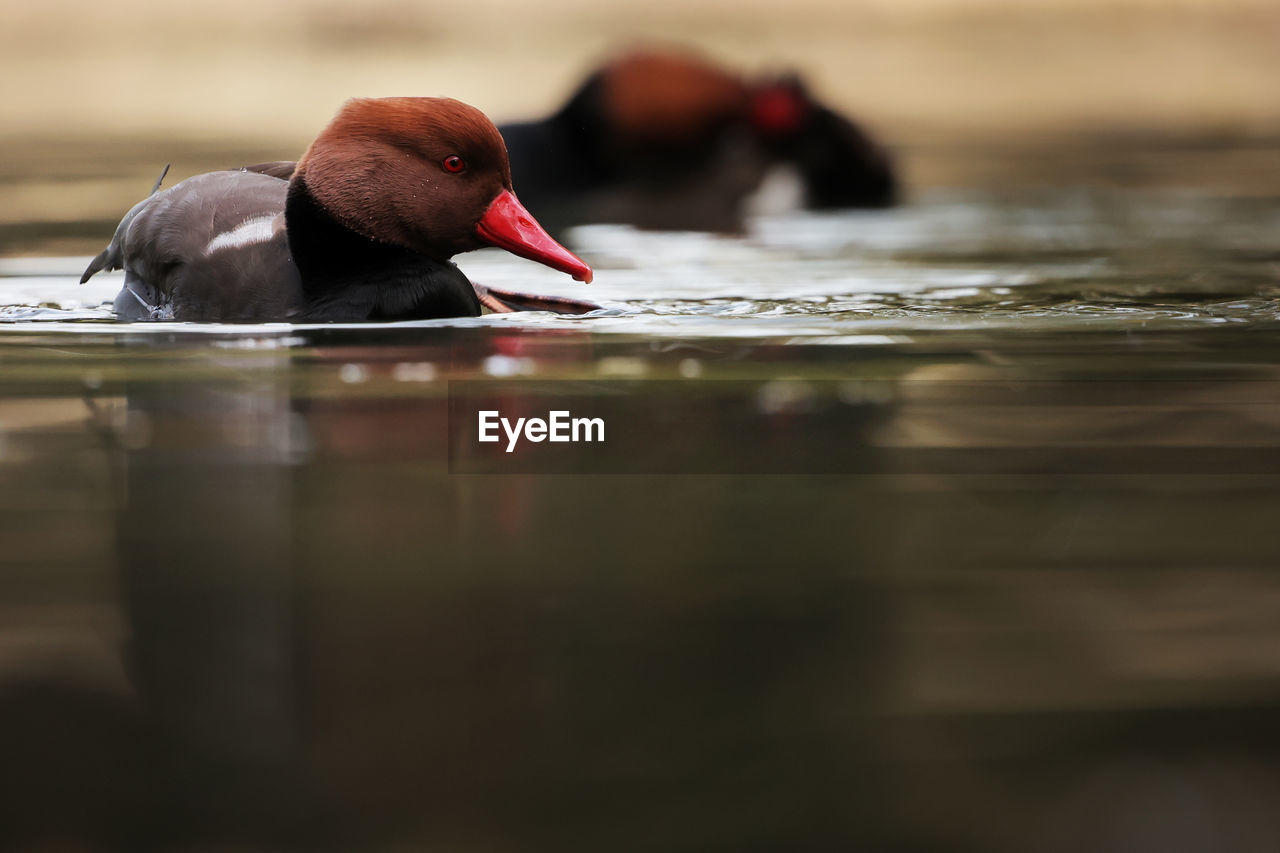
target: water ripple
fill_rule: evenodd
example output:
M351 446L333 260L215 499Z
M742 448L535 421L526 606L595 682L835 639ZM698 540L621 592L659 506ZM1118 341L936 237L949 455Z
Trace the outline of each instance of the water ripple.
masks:
M559 274L495 250L461 256L458 264L474 279L493 286L595 299L603 309L580 318L534 313L395 325L557 328L656 336L839 336L942 329L1036 330L1173 328L1276 323L1280 315L1280 200L1234 200L1190 193L1065 193L1014 201L971 194L937 193L915 204L891 211L760 218L741 236L639 231L618 225L577 228L571 239L597 270L597 284L584 288ZM124 329L111 321L110 302L121 285L119 274L77 283L86 258L0 260L0 324L10 329L65 323L79 331ZM150 324L149 328L180 326L193 331L193 324ZM225 335L234 327L216 326L212 330Z

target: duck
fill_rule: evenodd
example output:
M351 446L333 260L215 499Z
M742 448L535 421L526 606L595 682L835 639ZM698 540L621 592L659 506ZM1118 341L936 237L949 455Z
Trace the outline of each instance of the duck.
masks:
M799 183L798 206L809 209L882 208L897 204L901 189L896 167L888 149L855 122L821 101L795 71L750 79L694 53L675 48L641 47L616 57L592 71L559 109L543 119L499 124L526 200L537 208L553 234L577 223L618 222L648 228L741 232L748 200L774 171L789 171Z
M196 175L148 196L125 214L108 246L87 265L81 283L102 271L124 269L124 283L112 306L118 319L208 322L366 322L464 317L522 308L522 295L474 285L450 259L461 253L494 245L590 284L594 273L587 264L551 237L515 195L506 147L498 129L479 109L450 98L397 97L350 99L288 170L239 168ZM533 297L533 308L579 312L596 306L567 299Z

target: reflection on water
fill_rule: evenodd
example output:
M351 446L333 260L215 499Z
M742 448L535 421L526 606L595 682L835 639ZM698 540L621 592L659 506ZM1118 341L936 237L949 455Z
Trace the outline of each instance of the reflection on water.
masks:
M1258 851L1280 838L1269 808L1278 787L1273 731L1280 658L1276 469L1188 467L1174 454L1157 470L1102 455L1081 470L1026 467L1019 451L1066 455L1091 446L1241 450L1274 460L1280 389L1274 340L1247 329L958 338L929 334L897 343L840 347L705 338L653 343L562 331L513 334L501 328L341 330L295 333L292 339L42 332L28 327L4 341L4 628L0 643L0 735L15 788L4 800L4 840L66 834L105 849L454 849L630 849L1197 850L1225 824ZM514 364L608 398L620 375L664 380L650 391L652 410L674 416L650 441L717 457L741 442L823 443L834 460L889 458L903 448L975 455L979 467L850 474L449 474L449 382L494 380ZM993 447L1013 467L982 469Z
M586 229L577 238L599 267L600 315L573 319L536 315L373 327L125 327L104 321L116 283L74 285L77 261L7 260L0 354L0 751L6 762L0 845L19 850L619 850L1260 851L1277 847L1280 566L1280 347L1275 343L1280 207L1272 200L1142 193L1011 199L936 196L886 216L764 219L746 239ZM481 384L500 407L537 411L519 382L564 382L609 418L612 452L689 460L687 467L576 464L506 473L497 454L482 474L450 472L450 440L468 425L451 416L451 395ZM463 266L484 282L580 292L527 264L476 255Z

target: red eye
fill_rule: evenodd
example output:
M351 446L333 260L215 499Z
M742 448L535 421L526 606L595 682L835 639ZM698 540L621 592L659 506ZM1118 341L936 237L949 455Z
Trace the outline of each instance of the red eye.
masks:
M456 155L450 155L444 159L442 165L445 170L452 173L458 173L463 171L466 167L465 161L460 157Z

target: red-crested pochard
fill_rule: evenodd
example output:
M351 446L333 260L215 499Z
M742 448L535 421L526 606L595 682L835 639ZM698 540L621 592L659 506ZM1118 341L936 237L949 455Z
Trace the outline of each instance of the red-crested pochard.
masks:
M558 112L542 120L500 125L523 196L553 233L567 225L600 221L627 222L645 227L735 230L741 227L744 202L774 167L787 166L798 175L803 206L815 209L883 207L895 204L899 186L891 155L859 126L817 100L797 76L746 78L692 54L670 49L645 49L620 56L591 73Z
M384 98L350 100L284 177L245 169L200 174L143 200L125 215L108 247L87 266L82 282L101 270L125 269L125 283L113 306L119 318L226 322L407 320L479 315L482 302L501 311L505 303L473 285L449 259L456 254L495 245L590 283L592 269L550 237L514 195L505 144L497 128L477 109L447 98Z

